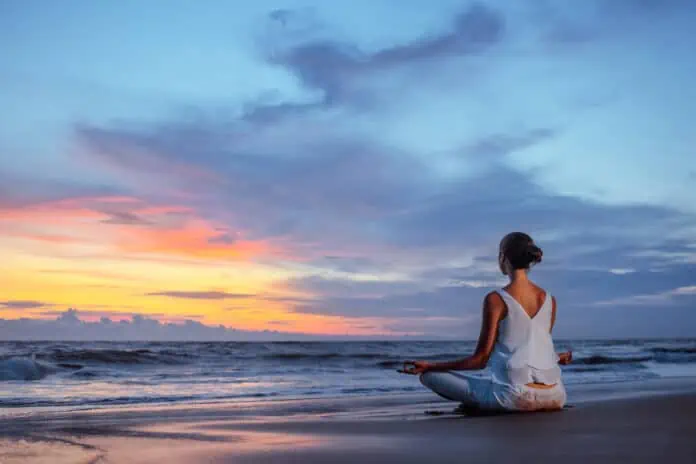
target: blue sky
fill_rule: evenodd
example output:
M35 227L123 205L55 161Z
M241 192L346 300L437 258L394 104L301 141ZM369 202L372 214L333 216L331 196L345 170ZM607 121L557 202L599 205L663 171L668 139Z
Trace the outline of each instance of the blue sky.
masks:
M560 336L669 336L694 334L696 292L696 134L691 127L696 117L696 60L693 50L696 7L689 1L616 1L441 2L181 1L138 2L3 2L0 6L0 97L6 110L0 117L0 217L8 259L2 270L18 276L0 295L0 318L47 318L72 305L93 316L151 315L163 321L189 319L246 330L275 330L296 333L475 337L482 296L503 282L494 264L498 239L511 230L529 231L545 251L545 260L533 276L558 297ZM88 284L122 288L117 296L93 291L75 298L84 276L116 267L124 271ZM63 269L65 281L44 280L49 269ZM151 298L170 298L148 306Z

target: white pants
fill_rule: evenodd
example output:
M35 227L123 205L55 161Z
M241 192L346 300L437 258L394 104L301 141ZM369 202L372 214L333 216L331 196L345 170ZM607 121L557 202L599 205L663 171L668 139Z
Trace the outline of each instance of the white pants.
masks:
M484 410L505 411L529 411L562 409L565 404L567 397L564 386L560 382L551 388L536 388L525 385L511 385L494 382L490 379L451 371L445 372L426 372L420 376L421 383L443 398L461 403L465 406Z

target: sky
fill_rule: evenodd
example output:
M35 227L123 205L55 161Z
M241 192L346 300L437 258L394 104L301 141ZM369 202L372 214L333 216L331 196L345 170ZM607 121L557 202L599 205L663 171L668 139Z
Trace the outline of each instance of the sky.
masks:
M689 1L535 0L525 1L254 1L126 0L117 2L0 0L0 102L0 338L44 337L71 328L70 336L109 338L115 324L134 338L164 338L170 329L204 338L269 336L476 338L484 295L507 282L495 265L501 236L516 229L531 234L545 254L530 276L558 298L557 336L568 338L675 337L696 334L696 85L696 5Z

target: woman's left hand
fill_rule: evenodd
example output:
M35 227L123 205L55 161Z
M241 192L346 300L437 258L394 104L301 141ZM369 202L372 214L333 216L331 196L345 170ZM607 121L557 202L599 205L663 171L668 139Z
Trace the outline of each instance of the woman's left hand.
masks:
M406 374L415 375L419 375L426 372L431 369L432 365L431 363L424 361L405 361L403 369L398 371L398 372Z
M571 363L572 361L572 352L570 351L566 351L568 352L559 353L559 364L563 365L567 365Z

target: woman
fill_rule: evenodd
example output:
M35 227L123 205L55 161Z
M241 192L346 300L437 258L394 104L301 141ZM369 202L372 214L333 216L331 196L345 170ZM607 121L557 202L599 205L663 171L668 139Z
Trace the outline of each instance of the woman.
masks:
M566 401L566 394L561 378L561 372L558 364L569 364L572 358L571 352L556 354L551 335L556 316L556 299L528 279L529 268L542 261L542 251L526 233L514 232L504 237L500 244L498 261L501 272L510 278L510 283L499 291L489 293L484 300L482 328L474 355L457 361L434 363L423 361L406 361L403 373L420 375L421 383L446 399L460 402L466 407L492 411L529 411L562 409ZM462 374L454 371L483 369L488 366L491 373L489 378Z

